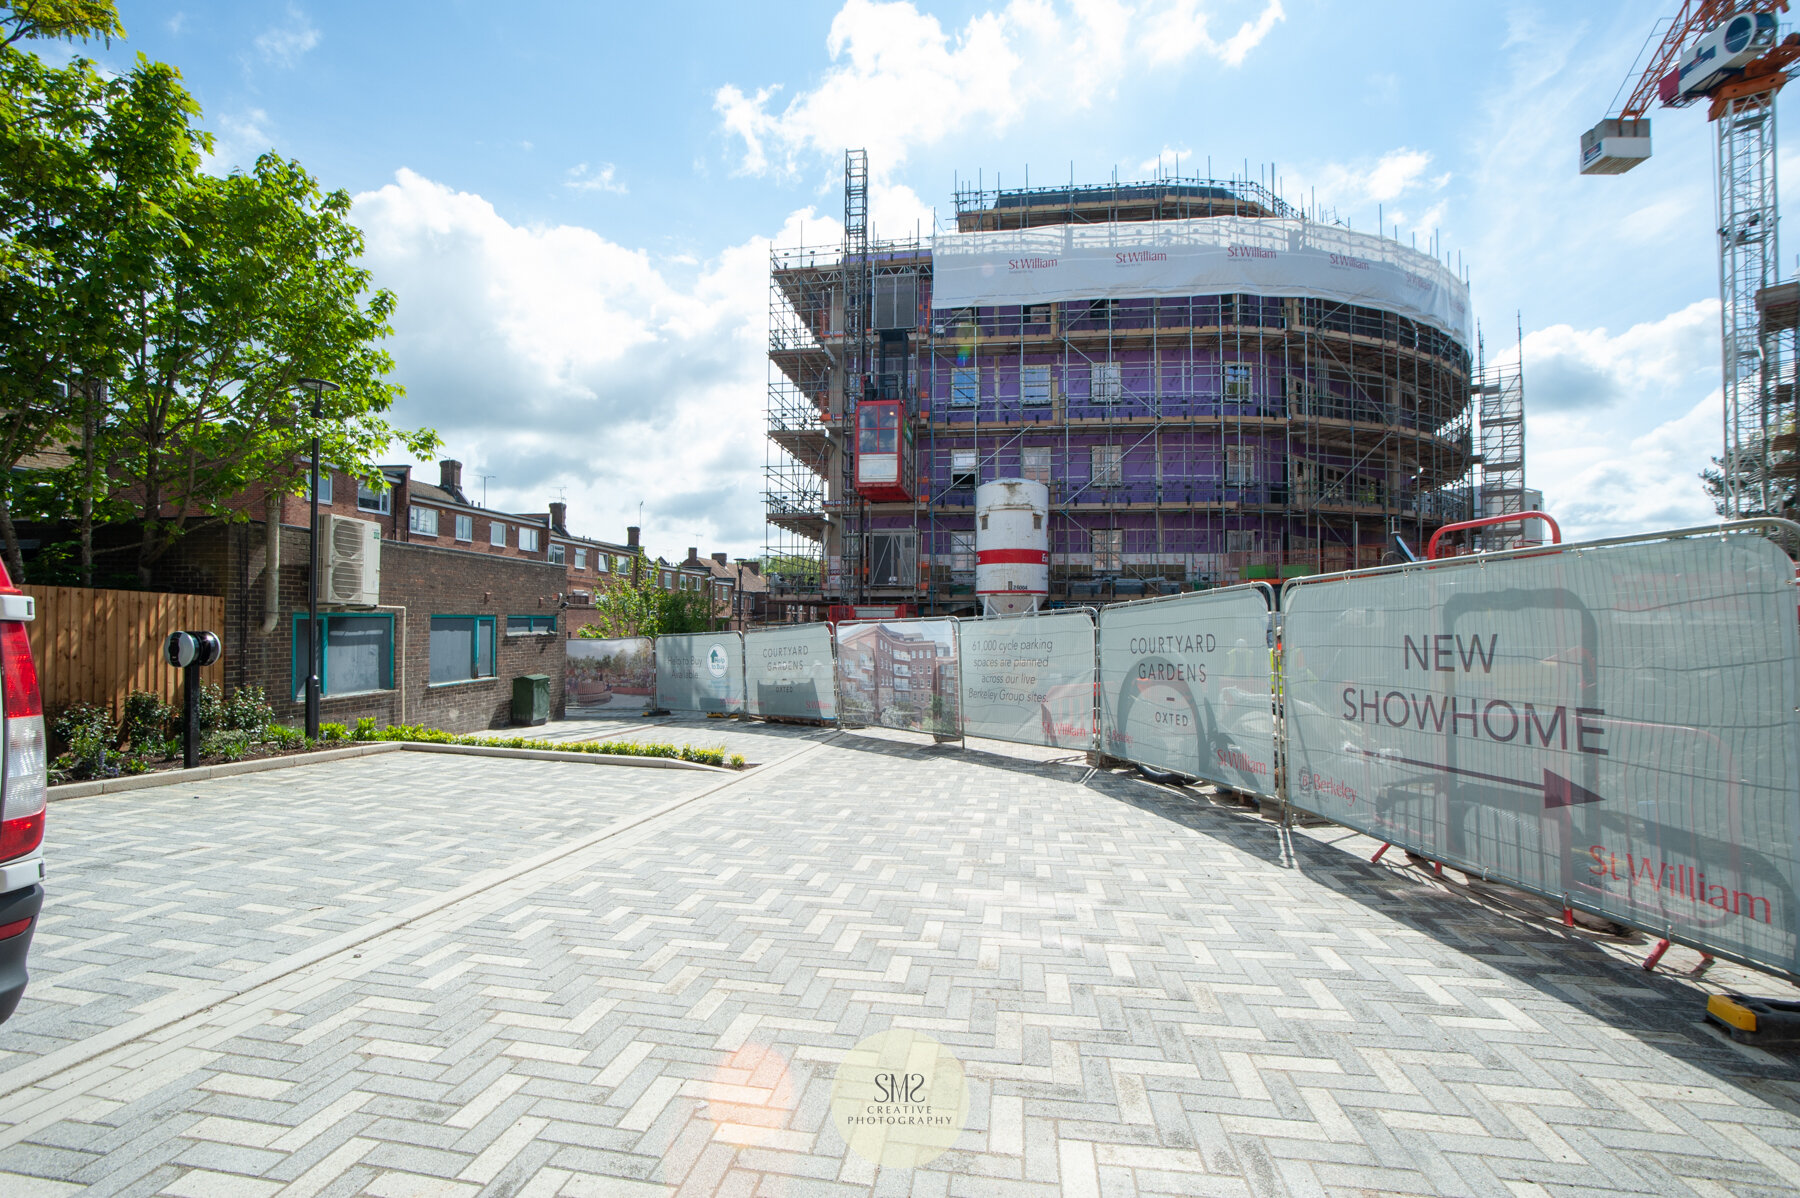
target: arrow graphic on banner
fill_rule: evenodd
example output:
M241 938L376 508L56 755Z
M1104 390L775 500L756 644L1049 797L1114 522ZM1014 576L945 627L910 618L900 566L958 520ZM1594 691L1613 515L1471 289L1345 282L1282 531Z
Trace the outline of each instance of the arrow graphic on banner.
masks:
M1546 810L1604 801L1602 796L1546 768L1540 784L1472 770L1366 750L1358 750L1366 757L1412 765L1441 772L1464 776L1541 792Z

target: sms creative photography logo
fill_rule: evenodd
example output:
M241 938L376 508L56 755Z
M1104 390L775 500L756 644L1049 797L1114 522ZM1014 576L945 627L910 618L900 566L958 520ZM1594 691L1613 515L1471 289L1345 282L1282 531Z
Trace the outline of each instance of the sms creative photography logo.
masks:
M866 1160L886 1168L915 1168L928 1163L953 1146L966 1127L970 1101L962 1063L931 1036L908 1029L894 1029L866 1038L847 1054L837 1070L831 1093L832 1118L848 1147Z

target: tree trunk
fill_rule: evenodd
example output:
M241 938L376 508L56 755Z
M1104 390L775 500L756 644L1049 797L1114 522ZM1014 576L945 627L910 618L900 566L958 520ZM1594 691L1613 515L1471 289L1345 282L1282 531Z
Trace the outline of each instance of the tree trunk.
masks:
M96 445L98 424L96 407L105 397L104 383L96 383L86 388L86 401L84 405L82 437L83 469L79 511L79 580L83 587L93 587L93 529Z
M0 481L0 535L4 541L4 552L7 571L14 585L21 585L25 578L23 561L10 506L10 471L9 478Z

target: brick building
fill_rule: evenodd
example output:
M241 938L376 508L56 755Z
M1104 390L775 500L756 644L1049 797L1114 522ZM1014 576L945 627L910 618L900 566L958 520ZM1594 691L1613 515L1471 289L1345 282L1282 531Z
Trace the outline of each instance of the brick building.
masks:
M527 673L548 675L554 712L560 714L564 672L565 603L578 613L631 549L567 534L561 503L542 515L497 512L470 502L460 487L460 463L444 461L437 486L415 479L407 466L382 467L387 487L373 487L341 471L327 472L320 484L321 548L320 618L323 653L321 718L328 722L420 723L460 732L503 726L510 721L512 680ZM260 685L283 723L303 720L310 501L305 495L277 499L272 538L262 495L248 495L249 523L199 530L182 539L156 568L155 586L225 597L226 687ZM375 587L357 603L333 603L332 516L374 524ZM353 535L366 526L338 526Z

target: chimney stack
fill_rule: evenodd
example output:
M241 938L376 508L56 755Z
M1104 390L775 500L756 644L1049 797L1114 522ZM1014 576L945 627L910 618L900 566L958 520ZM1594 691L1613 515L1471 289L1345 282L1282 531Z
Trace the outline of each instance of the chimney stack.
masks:
M550 502L549 508L550 521L552 529L560 533L566 533L566 516L567 506L565 502Z
M761 567L760 560L751 560L746 563L748 568L753 575L760 577Z
M439 462L440 470L440 485L442 489L460 497L461 493L460 481L462 464L458 460L446 459Z
M722 566L729 565L726 552L716 552L712 554L712 559Z
M626 530L627 534L627 541L626 543L628 548L638 548L640 544L640 528L637 526L628 526Z
M697 547L689 547L689 551L686 560L683 564L698 562Z

